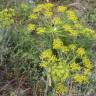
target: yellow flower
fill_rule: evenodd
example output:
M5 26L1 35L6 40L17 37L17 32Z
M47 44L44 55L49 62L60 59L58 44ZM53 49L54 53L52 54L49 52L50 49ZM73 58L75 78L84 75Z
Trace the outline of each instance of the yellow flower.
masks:
M63 45L63 42L58 38L56 39L54 39L53 42L53 49L61 49Z
M91 70L89 69L84 68L84 70L83 74L86 76L92 75L91 74Z
M44 27L38 27L37 30L37 34L42 34L46 32L46 28Z
M51 50L49 49L44 51L43 51L40 56L41 61L39 65L41 66L39 67L48 68L48 73L52 72L51 71L51 69L49 69L53 66L55 65L53 64L55 64L57 60L56 56L53 55ZM50 66L51 66L51 67L50 67Z
M58 94L63 94L61 93L67 92L67 87L63 86L65 85L61 83L57 83L55 87L56 91Z
M75 62L71 64L70 65L70 70L73 71L79 71L80 69L80 65L75 63Z
M91 29L87 28L84 28L84 29L81 33L85 35L83 36L92 37L92 34L93 36L95 32Z
M85 55L85 49L83 48L78 48L76 51L77 55L83 57L81 56Z
M46 11L43 13L45 17L50 18L52 17L53 13L50 11Z
M38 19L37 14L31 14L29 17L29 19L37 19L37 17Z
M65 11L67 8L63 6L58 6L57 9L58 12L65 12Z
M73 78L75 81L76 82L82 83L82 79L81 76L83 76L79 74L75 74L73 77Z
M73 77L74 81L80 83L88 83L88 77L82 74L75 74Z
M37 7L33 8L33 10L31 11L35 12L33 13L43 11L43 9L48 11L52 10L50 9L55 5L51 3L46 3L44 4L38 4Z
M82 25L79 23L77 23L73 25L75 26L73 27L78 28L82 28Z
M78 36L78 35L77 31L73 30L71 30L69 31L71 36Z
M55 5L51 3L45 3L44 5L44 9L50 11L48 10L52 10L50 9Z
M63 51L61 52L68 52L69 50L70 49L66 46L62 46L61 50Z
M55 17L52 22L53 22L53 24L57 25L62 23L61 19L59 18L61 17Z
M76 44L71 44L67 47L70 47L68 48L72 50L76 49Z
M50 60L52 57L52 50L50 49L48 49L44 51L40 54L40 59L43 60Z
M74 11L70 10L69 10L65 13L67 13L67 17L69 20L76 21L78 19Z
M0 28L3 28L9 26L14 23L13 15L14 17L15 15L14 9L9 8L7 9L8 8L4 9L1 11L0 12Z
M56 56L53 55L50 60L52 63L55 63L57 60Z
M91 69L92 69L92 65L89 59L87 58L83 58L82 62L83 60L83 64L86 68Z
M63 27L65 31L70 33L71 36L77 36L79 34L74 30L73 30L71 26L68 24L64 24Z
M51 3L47 3L45 4L46 8L51 7L53 7L55 5Z
M53 79L53 80L57 82L58 81L62 81L67 80L65 79L69 77L69 66L61 61L60 62L56 62L52 67L51 73L50 73Z
M42 11L43 7L44 9L44 4L38 4L37 7L33 8L32 12L33 10L34 14L36 12L38 12Z
M69 32L73 30L71 26L68 24L64 24L63 27L65 31Z
M40 66L40 67L44 68L48 68L49 63L44 61L43 61L39 64Z
M29 32L30 31L31 31L35 29L36 28L35 24L28 24L27 28Z

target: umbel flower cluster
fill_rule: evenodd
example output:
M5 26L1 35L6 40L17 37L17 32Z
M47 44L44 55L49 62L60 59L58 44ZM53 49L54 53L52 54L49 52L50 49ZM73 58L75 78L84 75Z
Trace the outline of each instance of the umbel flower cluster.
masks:
M46 4L39 4L35 7L33 9L29 17L30 22L27 27L28 31L30 31L35 30L36 34L43 37L48 36L50 37L49 43L50 41L50 47L46 48L40 54L40 66L45 69L45 72L51 80L51 83L53 82L55 86L56 92L62 93L67 91L67 85L65 84L66 80L70 80L74 83L83 84L87 84L90 82L89 78L91 75L91 71L93 66L91 61L90 60L85 47L84 46L79 44L80 43L76 41L86 38L89 38L90 40L90 36L92 38L95 33L94 32L94 31L88 28L87 28L81 24L76 14L73 10L68 10L67 7L63 6L57 6L53 4L49 3L44 3ZM52 86L50 83L49 85ZM85 42L84 40L83 42Z
M11 18L15 15L14 10L14 9L9 8L8 10L7 8L1 11L0 12L0 22L3 24L0 24L0 28L2 28L3 26L3 28L7 26L9 26L14 23L14 20Z

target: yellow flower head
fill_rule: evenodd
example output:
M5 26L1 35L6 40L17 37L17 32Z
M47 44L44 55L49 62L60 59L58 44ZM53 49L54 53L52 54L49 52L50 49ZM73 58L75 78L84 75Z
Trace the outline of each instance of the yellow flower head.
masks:
M77 36L79 34L74 30L73 30L72 26L68 24L64 24L63 27L65 32L67 32L72 36Z
M89 79L88 81L88 76L86 76L82 74L75 74L73 77L74 81L78 83L88 83Z
M70 70L73 71L79 71L80 69L80 65L75 63L75 62L71 64L70 65Z
M48 10L52 10L50 9L55 5L51 3L45 3L44 5L44 9L50 11Z
M5 8L7 9L2 9L4 10L0 11L0 28L2 28L8 26L9 26L14 23L14 19L12 18L15 14L14 9L9 8Z
M76 44L71 44L67 47L70 47L68 48L72 50L76 49Z
M44 4L38 4L37 7L33 8L32 12L33 10L34 14L36 12L38 12L42 11L43 7L44 9Z
M67 80L65 79L69 77L69 66L66 64L60 61L60 62L54 64L54 66L52 66L52 68L51 73L50 73L53 79L53 80L57 82L58 81L62 81Z
M44 68L48 68L49 63L44 61L43 60L40 64L40 67Z
M66 46L62 46L61 50L62 48L62 52L64 52L64 53L69 51L69 48Z
M51 11L46 11L43 13L46 18L51 18L53 14Z
M67 8L63 6L58 6L57 9L58 12L65 12L65 11Z
M73 30L71 26L68 24L64 24L63 27L65 31L70 32Z
M55 17L52 22L53 22L53 24L57 25L62 23L61 19L59 18L61 17Z
M53 7L55 5L51 3L47 3L45 4L46 8L51 7Z
M51 59L50 59L52 63L55 63L57 60L56 56L53 55Z
M31 14L29 17L29 19L37 19L38 18L37 14Z
M91 69L92 69L92 65L89 59L87 58L83 58L82 62L83 60L83 64L86 68Z
M63 45L63 42L58 38L56 39L54 39L53 42L53 49L61 49Z
M85 55L85 49L83 48L78 48L76 51L77 55L83 57L81 56Z
M73 30L71 30L69 31L71 36L78 36L78 35L77 31Z
M43 60L50 60L52 56L52 50L48 49L44 51L40 54L40 59Z
M74 11L70 10L69 10L65 13L67 13L67 17L69 20L76 21L78 19Z
M73 25L75 26L73 27L78 28L82 28L82 25L79 23L77 23Z
M92 36L92 34L93 36L95 32L93 30L88 28L84 28L83 32L82 30L82 34L83 34L88 37Z
M29 32L30 31L31 31L35 29L36 28L35 24L28 24L27 28Z
M55 87L56 91L58 94L63 94L61 93L67 92L67 87L63 85L65 84L60 83L57 83Z
M83 74L86 76L90 76L91 74L91 70L89 69L84 68L84 70Z
M46 28L44 27L38 27L37 30L37 34L42 34L46 32Z

